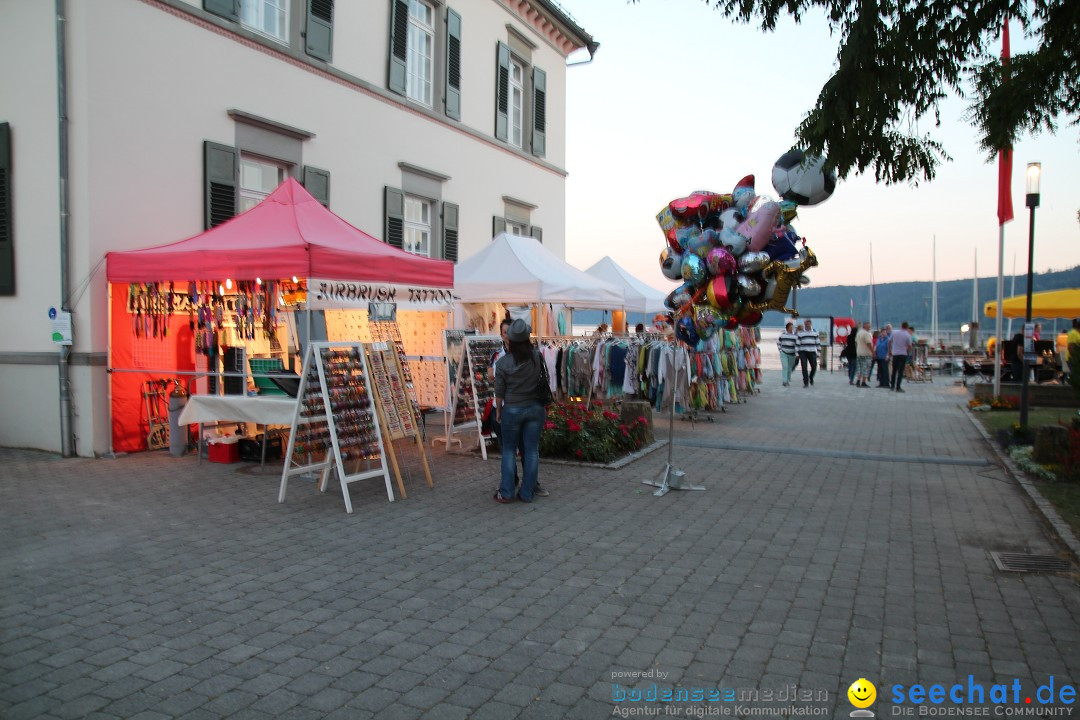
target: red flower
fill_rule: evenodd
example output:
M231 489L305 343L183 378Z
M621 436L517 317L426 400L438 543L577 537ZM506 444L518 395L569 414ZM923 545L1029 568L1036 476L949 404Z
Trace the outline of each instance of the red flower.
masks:
M576 456L580 458L581 457L583 457L583 451L579 449L578 449L574 451Z
M645 416L639 416L636 420L640 423L647 423Z
M603 417L610 420L614 420L618 419L618 415L612 412L608 411L603 411Z
M603 401L599 399L594 399L593 401L596 406L601 407L603 406Z
M545 430L552 430L556 428L556 424L555 423L551 421L546 421L544 427Z
M577 432L581 431L582 427L572 420L568 422L568 429L572 432Z
M625 425L621 426L620 427L621 431L624 436L629 437L629 433Z

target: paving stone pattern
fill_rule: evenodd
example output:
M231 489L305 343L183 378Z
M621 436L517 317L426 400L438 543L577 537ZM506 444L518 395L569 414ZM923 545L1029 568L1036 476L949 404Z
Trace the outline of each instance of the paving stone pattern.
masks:
M552 497L504 506L492 502L498 462L434 451L435 490L413 477L407 500L388 503L380 480L352 486L355 514L347 515L337 488L321 496L311 482L292 481L285 505L276 503L278 476L250 465L223 466L150 452L111 460L63 459L30 451L0 449L0 718L605 718L620 688L810 689L826 699L808 704L827 716L848 717L847 687L860 676L878 685L878 717L888 715L892 684L1022 681L1026 686L1080 677L1080 592L1070 575L1002 575L988 559L989 550L1059 552L1018 487L997 464L963 412L964 392L947 382L908 385L907 394L849 387L845 374L819 374L815 388L781 387L771 372L760 394L705 423L676 422L675 464L708 490L655 497L640 480L658 475L667 457L664 448L616 472L552 464L540 469ZM685 717L717 704L678 702L650 708ZM987 464L913 463L902 458L987 459ZM652 679L617 674L654 672Z

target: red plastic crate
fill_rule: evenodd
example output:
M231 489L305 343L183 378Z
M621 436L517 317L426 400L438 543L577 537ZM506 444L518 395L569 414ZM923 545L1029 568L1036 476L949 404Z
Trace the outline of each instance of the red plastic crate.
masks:
M214 443L207 445L208 449L208 460L211 462L228 464L239 462L239 448L238 443Z

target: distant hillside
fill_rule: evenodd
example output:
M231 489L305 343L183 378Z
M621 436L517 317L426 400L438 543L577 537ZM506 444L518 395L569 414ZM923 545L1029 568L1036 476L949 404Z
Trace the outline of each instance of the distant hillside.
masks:
M874 319L879 323L908 321L919 327L929 328L932 314L931 308L932 282L926 281L877 284L874 290L876 304ZM798 291L798 309L801 314L812 316L851 316L851 300L854 300L856 319L869 318L869 285L857 286L806 287ZM971 279L941 282L937 283L939 327L958 326L972 320L972 283ZM1080 265L1067 270L1036 274L1032 277L1034 292L1080 287ZM997 297L997 277L979 277L978 294L980 306ZM1016 277L1016 295L1026 293L1026 274ZM771 312L765 317L769 325L781 325L783 316ZM1010 297L1011 276L1006 276L1004 282L1004 297ZM983 316L980 307L978 320L985 325L988 319Z
M875 318L878 323L909 321L917 327L930 328L932 282L882 283L875 286L876 306ZM863 320L868 317L869 285L853 286L805 287L797 292L798 311L803 315L815 317L833 316L846 317L851 315L850 302L854 300L856 317ZM971 320L972 280L938 282L938 319L940 328L957 327ZM1034 292L1068 288L1080 288L1080 265L1070 269L1034 275ZM996 276L979 278L978 289L980 305L996 298ZM579 310L574 313L575 324L595 324L605 321L605 314L600 311ZM763 324L767 326L781 326L786 316L775 312L765 313ZM1016 295L1026 292L1026 276L1022 274L1016 277ZM1010 296L1011 276L1005 276L1005 297ZM634 315L630 321L637 322L642 316ZM986 323L988 318L981 317L979 322Z

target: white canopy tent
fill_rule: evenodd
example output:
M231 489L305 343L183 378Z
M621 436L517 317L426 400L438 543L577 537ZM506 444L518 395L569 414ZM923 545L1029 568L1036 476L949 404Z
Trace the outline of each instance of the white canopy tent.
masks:
M664 302L666 296L662 291L647 285L632 275L617 263L609 256L605 256L585 271L588 274L622 288L624 295L624 304L622 308L627 311L648 314L660 313L666 310Z
M499 302L514 305L525 305L549 303L561 304L573 308L602 309L606 310L621 309L626 302L622 289L575 268L553 254L534 238L500 233L489 245L455 266L455 296L463 303Z

